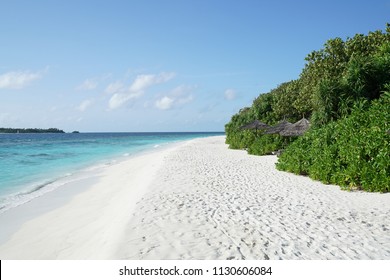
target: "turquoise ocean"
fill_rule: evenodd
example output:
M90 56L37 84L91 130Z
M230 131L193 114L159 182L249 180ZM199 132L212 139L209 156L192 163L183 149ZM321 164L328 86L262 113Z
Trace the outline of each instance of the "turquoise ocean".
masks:
M22 133L16 134L0 134L0 213L27 202L59 187L66 182L71 182L73 178L83 170L90 170L115 163L119 160L144 152L152 150L174 142L183 141L201 137L215 136L225 134L220 132L194 133L186 133L70 133L26 134Z

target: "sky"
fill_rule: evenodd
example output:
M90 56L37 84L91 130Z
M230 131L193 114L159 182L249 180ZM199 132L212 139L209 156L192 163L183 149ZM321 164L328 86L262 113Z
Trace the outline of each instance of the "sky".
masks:
M359 33L366 34L370 31L383 30L390 19L390 0L355 1L331 0L322 1L310 0L85 0L34 0L0 0L0 127L60 128L66 131L101 132L221 131L234 113L252 102L260 94L269 91L280 84L297 78L305 64L304 58L312 51L321 49L328 39L339 37L345 39Z

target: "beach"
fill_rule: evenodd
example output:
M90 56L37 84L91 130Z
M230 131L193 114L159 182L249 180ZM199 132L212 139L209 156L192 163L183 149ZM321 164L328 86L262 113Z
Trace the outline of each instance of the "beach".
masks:
M191 140L129 158L100 170L91 176L77 182L80 187L69 186L73 191L56 190L50 195L10 210L0 217L3 234L0 246L0 259L215 259L269 259L273 260L286 259L313 260L338 259L390 259L390 194L343 191L337 186L323 184L306 177L279 171L275 169L276 156L252 156L241 150L229 150L224 135ZM34 208L45 208L39 211ZM61 195L66 196L56 200Z

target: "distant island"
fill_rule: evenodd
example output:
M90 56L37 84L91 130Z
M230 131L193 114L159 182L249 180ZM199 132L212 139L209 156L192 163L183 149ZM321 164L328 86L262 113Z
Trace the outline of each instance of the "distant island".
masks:
M43 129L33 128L0 128L0 133L65 133L64 131L56 128Z

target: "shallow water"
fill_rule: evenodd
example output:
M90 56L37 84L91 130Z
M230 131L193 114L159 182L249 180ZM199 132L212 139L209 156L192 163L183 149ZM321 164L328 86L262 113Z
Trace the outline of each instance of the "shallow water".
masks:
M57 134L0 134L0 213L18 205L28 202L35 197L40 196L58 187L68 181L80 171L89 168L95 168L113 163L117 160L144 151L156 148L169 143L196 138L224 134L222 133L93 133L67 134L61 133Z

